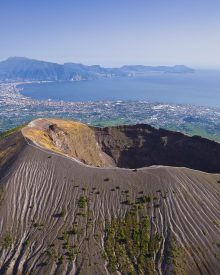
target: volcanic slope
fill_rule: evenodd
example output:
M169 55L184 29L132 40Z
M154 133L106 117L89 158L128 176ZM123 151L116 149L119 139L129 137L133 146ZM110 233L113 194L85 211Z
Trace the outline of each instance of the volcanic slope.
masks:
M79 123L60 120L43 120L33 121L30 125L0 141L0 165L1 169L0 190L0 274L219 274L220 270L220 175L180 167L154 166L137 169L110 167L117 164L116 158L102 152L101 142L97 139L97 130Z

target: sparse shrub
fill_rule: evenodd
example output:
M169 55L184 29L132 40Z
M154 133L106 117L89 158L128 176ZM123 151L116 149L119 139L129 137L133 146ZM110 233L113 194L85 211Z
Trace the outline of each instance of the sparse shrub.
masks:
M149 196L142 196L137 198L136 197L136 202L137 204L150 203L151 199Z
M220 226L218 222L219 221L213 220L213 224L218 227Z
M64 217L65 215L65 210L63 208L62 211L60 213L60 217Z
M63 237L64 241L66 241L68 245L68 234L65 230L63 233Z
M63 218L65 215L65 211L63 208L60 213L57 213L53 214L53 217L56 218Z
M2 243L3 248L7 249L8 248L13 244L13 237L11 233L6 233L3 238Z
M77 230L74 228L73 228L70 230L66 232L70 235L76 235L77 234Z
M94 234L95 239L98 239L100 237L98 233Z
M70 251L68 251L64 254L67 256L68 261L74 261L74 257L75 259L74 254L74 253Z
M58 256L56 264L58 265L62 265L63 261L63 256L61 255L62 256Z
M39 223L35 222L33 225L33 227L39 229L37 230L42 230L42 229L44 225L43 223Z
M80 196L78 203L79 208L85 208L87 206L88 198L84 197L85 196Z
M126 200L120 203L123 204L128 205L132 205L133 204L131 200L129 199Z
M49 258L55 260L56 260L57 256L57 254L55 250L55 249L52 248L51 250L47 250L47 252L46 252Z
M108 259L107 256L105 252L102 253L102 258L106 261Z
M28 241L27 239L25 242L24 240L23 246L28 246L30 243L29 239Z

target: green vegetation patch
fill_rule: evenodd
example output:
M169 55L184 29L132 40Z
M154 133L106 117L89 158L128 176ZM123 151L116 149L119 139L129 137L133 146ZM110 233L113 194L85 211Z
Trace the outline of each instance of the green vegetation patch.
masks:
M143 196L136 198L136 202L137 204L150 203L151 202L151 198L148 196Z
M157 234L150 236L151 229L149 217L145 215L143 215L142 210L137 207L132 207L126 214L125 218L121 218L113 219L109 222L106 223L105 240L105 257L108 263L107 267L110 273L117 271L121 272L123 274L157 274L155 269L154 258L155 252L156 254L159 249L162 238Z
M12 234L8 232L8 233L5 234L2 240L2 247L6 249L10 247L11 247L11 244L12 246L14 240L13 239L13 238Z
M179 245L175 238L172 238L168 247L168 249L166 257L166 262L168 265L172 265L172 274L179 274L186 275L185 267L187 260L186 252L185 251L183 247Z
M208 126L202 126L195 123L191 123L187 122L186 123L179 125L180 126L170 124L165 127L166 129L174 131L179 131L191 136L197 135L198 136L219 142L220 142L220 137L219 130L210 129Z
M62 235L57 238L60 242L61 240L61 247L59 247L56 251L55 245L53 244L50 245L48 251L47 249L48 262L52 262L51 261L56 263L56 265L62 265L64 261L72 262L74 261L76 256L76 251L73 249L77 246L73 246L70 241L70 236L74 234L75 234L75 229L71 229L71 230L62 232ZM62 250L61 248L62 246Z
M64 218L66 213L65 209L62 209L61 212L57 213L54 213L52 216L52 217L57 218Z
M88 198L84 196L80 196L79 201L78 199L78 204L79 208L85 208L86 207L88 202Z
M25 124L18 126L7 131L1 134L0 135L0 140L2 140L7 137L14 133L19 131L27 125L28 124Z

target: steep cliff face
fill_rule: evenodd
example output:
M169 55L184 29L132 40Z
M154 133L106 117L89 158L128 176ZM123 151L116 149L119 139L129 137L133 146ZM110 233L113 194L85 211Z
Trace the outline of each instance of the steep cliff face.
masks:
M68 156L73 157L77 160L86 164L99 167L106 167L110 165L107 157L101 150L96 140L94 131L88 126L84 124L77 122L58 119L39 119L32 122L26 127L22 131L25 137L30 141L43 147Z
M9 146L16 138L18 150L10 156L17 156L12 160L4 159L0 166L5 171L0 176L0 274L142 274L220 274L220 250L219 246L220 226L220 175L201 172L192 169L162 166L155 166L138 169L110 168L88 166L67 155L73 136L66 141L67 127L71 124L57 121L38 120L22 131L25 137L18 132L7 141ZM89 141L92 146L99 144L98 153L103 143L112 150L117 147L124 148L129 145L133 147L133 141L141 147L140 136L156 130L150 127L140 132L141 126L137 126L139 134L127 133L127 126L110 129L107 136L105 130L97 129L100 141L96 144L95 134ZM7 147L5 139L0 145L0 153ZM78 137L77 140L86 141L85 137ZM114 131L120 128L120 134ZM59 138L65 142L59 144Z
M39 119L34 121L22 130L25 137L29 140L43 147L72 157L88 165L99 167L112 167L129 168L131 169L156 165L160 165L181 167L185 167L212 173L220 173L220 144L216 142L196 136L191 137L178 132L167 131L167 130L154 128L149 125L140 124L138 125L111 127L103 128L90 127L81 123L72 121L67 121L59 119Z
M220 144L197 136L190 137L181 133L169 131L162 129L156 129L148 125L135 125L131 126L123 126L94 129L98 143L103 151L113 158L118 167L131 168L137 168L155 165L161 165L182 167L186 167L198 170L215 173L220 172Z

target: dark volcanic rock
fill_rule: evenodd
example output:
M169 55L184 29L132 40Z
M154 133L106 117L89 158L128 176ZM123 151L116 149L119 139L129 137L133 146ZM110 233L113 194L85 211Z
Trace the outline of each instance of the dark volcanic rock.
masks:
M112 157L116 163L118 167L129 168L137 168L155 165L160 165L182 167L186 167L207 172L215 173L220 172L220 144L198 136L190 137L181 133L169 131L162 129L156 129L148 125L140 124L139 125L129 126L123 126L103 128L94 128L96 133L96 137L103 151Z
M124 126L99 129L90 127L74 122L59 120L42 119L30 123L22 132L26 138L19 132L12 134L0 142L0 174L0 274L83 274L165 274L220 274L219 248L220 208L219 200L220 192L220 175L183 168L157 166L140 169L119 169L115 167L94 167L95 162L99 164L98 156L102 154L100 147L113 157L118 165L131 167L161 163L179 165L183 163L196 166L214 169L219 156L219 144L197 137L191 138L178 133L155 129L147 125ZM80 158L91 161L91 165L85 165L75 158L56 150L59 142L63 145L67 144L70 152L75 148ZM2 177L2 170L7 171L6 176ZM212 156L216 156L212 162Z
M7 172L7 171L16 159L19 154L23 149L26 144L25 140L21 132L16 132L1 140L0 141L0 180Z

